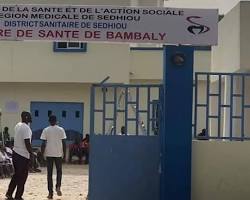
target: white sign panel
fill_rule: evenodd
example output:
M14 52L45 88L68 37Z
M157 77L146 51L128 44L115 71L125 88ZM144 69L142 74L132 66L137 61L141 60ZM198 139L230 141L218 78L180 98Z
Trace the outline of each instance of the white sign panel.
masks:
M65 5L61 6L57 5L0 5L0 40L33 40L74 41L93 41L116 42L141 43L161 43L182 44L205 45L216 45L218 32L218 10L212 9L189 9L167 8L131 7L77 6Z

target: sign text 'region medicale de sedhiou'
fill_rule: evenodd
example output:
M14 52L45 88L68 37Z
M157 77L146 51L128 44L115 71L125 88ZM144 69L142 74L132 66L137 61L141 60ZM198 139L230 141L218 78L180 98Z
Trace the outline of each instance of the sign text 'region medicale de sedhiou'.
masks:
M42 5L0 5L0 40L40 40L63 41L89 41L112 42L141 43L161 43L182 44L205 45L216 45L218 32L218 10L212 9L190 9L168 8L129 7L96 6Z

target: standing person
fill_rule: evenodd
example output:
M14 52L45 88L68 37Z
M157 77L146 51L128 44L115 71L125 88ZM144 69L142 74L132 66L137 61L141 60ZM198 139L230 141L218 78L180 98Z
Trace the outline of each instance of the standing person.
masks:
M32 122L31 114L25 111L21 113L21 119L22 121L18 123L17 124L14 129L15 130L14 143L13 153L12 158L14 169L14 174L10 182L6 196L7 199L13 199L12 195L16 187L17 187L16 193L15 196L15 200L23 200L22 196L24 191L24 186L26 182L28 176L29 164L29 160L32 155L31 139L32 133L32 132L28 124Z
M49 196L48 194L48 199L53 199L53 182L52 178L53 172L53 163L55 163L57 172L56 187L56 191L58 196L62 196L61 188L62 170L62 162L63 156L65 160L66 145L65 141L66 137L66 134L63 128L57 125L57 121L56 116L52 115L49 118L49 120L50 126L44 129L42 133L41 138L43 141L42 148L41 146L42 155L46 155L47 165L47 177Z
M3 136L3 141L6 146L6 143L10 141L10 136L8 130L10 129L8 127L4 127Z

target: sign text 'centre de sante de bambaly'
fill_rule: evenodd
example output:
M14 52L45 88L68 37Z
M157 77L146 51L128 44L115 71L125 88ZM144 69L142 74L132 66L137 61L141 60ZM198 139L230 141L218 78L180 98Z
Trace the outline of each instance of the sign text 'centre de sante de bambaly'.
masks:
M183 44L206 45L213 45L217 44L218 20L218 11L214 9L189 9L167 8L130 7L94 6L52 5L0 5L0 40L42 40L65 41L89 41L112 42L143 43L162 43Z

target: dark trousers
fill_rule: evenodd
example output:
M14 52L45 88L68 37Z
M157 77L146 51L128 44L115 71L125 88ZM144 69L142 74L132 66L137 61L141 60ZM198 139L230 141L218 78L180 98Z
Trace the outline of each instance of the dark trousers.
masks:
M79 159L79 161L78 161L80 165L82 163L82 159L85 154L85 164L88 164L89 162L89 149L87 148L80 148L78 149L70 149L69 152L69 158L68 162L70 163L72 162L72 158L74 155L78 157Z
M74 155L78 157L79 159L79 164L81 164L82 160L83 154L82 150L79 148L77 149L70 149L69 152L69 163L71 163L72 162L72 158Z
M14 175L13 175L8 188L7 195L12 196L13 193L16 187L17 187L17 189L15 197L16 198L18 199L22 197L24 190L24 186L26 182L28 176L29 164L29 159L26 158L14 152L13 153L13 158L12 156L13 161L14 171Z
M53 194L53 178L52 180L53 172L53 163L55 162L57 172L56 187L56 188L60 188L61 187L62 171L62 158L60 157L47 157L47 176L48 186L48 190L50 194Z

